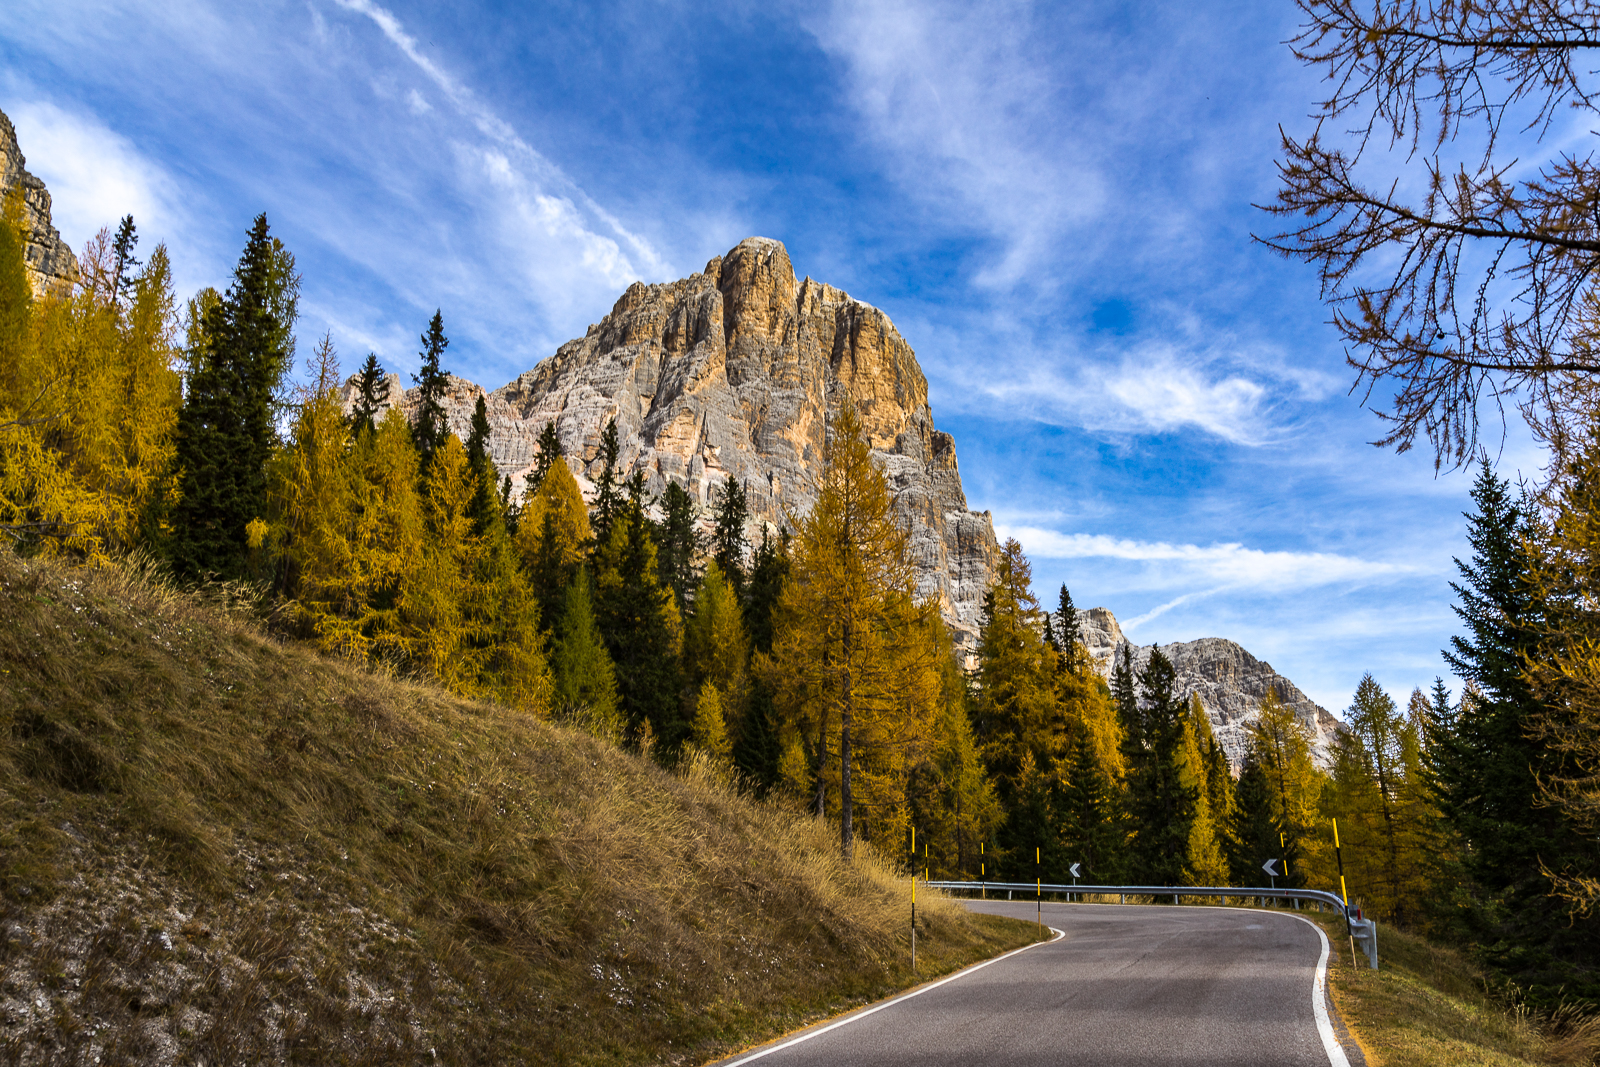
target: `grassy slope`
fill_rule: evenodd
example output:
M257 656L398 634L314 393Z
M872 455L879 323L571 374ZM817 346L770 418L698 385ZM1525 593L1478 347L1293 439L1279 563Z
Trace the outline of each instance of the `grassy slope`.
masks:
M1349 966L1350 948L1342 918L1302 912L1323 926L1334 952L1328 975L1335 1005L1366 1053L1370 1067L1460 1067L1465 1064L1506 1067L1540 1064L1591 1064L1600 1050L1600 1019L1558 1014L1556 1018L1540 1018L1509 1008L1504 1000L1489 994L1484 974L1459 951L1431 943L1424 938L1381 925L1378 934L1380 970L1372 971L1358 949L1355 969Z
M849 868L836 861L833 831L806 816L739 798L703 767L677 777L579 733L271 642L244 624L121 570L78 570L0 554L0 1062L445 1063L698 1061L906 985L906 886L868 852ZM1032 927L979 917L929 900L918 950L923 978L1032 939Z

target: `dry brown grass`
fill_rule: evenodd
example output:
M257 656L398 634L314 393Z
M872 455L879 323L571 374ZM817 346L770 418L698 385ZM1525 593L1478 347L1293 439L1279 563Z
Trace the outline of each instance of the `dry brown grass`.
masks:
M704 764L673 775L584 734L270 641L228 608L249 600L227 590L207 604L178 594L138 567L75 569L0 555L0 1063L330 1063L696 1062L907 985L907 885L865 848L850 866L837 861L835 831L795 811L737 796ZM975 917L950 904L919 901L922 978L1032 939L1032 926Z
M1353 968L1343 920L1328 914L1302 913L1323 925L1334 953L1329 969L1329 982L1335 1005L1366 1052L1371 1067L1456 1067L1467 1064L1503 1067L1543 1064L1580 1067L1600 1062L1600 1019L1569 1007L1547 1015L1533 1013L1504 992L1492 993L1485 975L1463 953L1385 924L1378 931L1380 970L1372 971L1359 951Z

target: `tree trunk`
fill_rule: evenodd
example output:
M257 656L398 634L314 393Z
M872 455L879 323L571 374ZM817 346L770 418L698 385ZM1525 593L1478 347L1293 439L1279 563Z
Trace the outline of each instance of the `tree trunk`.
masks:
M841 857L846 862L851 862L853 850L853 796L851 779L853 711L853 684L851 664L853 637L852 627L847 620L843 630L841 656L842 663L840 700L841 720Z
M850 705L850 676L847 668L844 678L845 701L841 717L841 856L847 863L852 859L854 831L853 824L853 800L851 774L853 717Z

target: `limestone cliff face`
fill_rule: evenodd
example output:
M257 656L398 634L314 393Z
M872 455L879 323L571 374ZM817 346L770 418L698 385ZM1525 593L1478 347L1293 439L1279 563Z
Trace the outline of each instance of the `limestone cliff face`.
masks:
M514 381L490 393L462 379L452 379L448 408L452 429L465 438L478 394L484 395L492 429L489 449L501 473L511 475L516 493L535 458L537 436L552 421L587 493L600 470L599 441L606 422L616 419L624 473L643 470L650 493L660 494L669 480L682 484L703 508L710 508L713 492L730 474L746 488L753 522L792 527L816 502L828 427L847 397L854 403L890 483L897 512L911 529L921 595L934 597L969 649L975 644L979 611L997 548L989 515L968 509L951 436L934 428L925 379L912 350L883 312L827 284L797 279L783 244L753 236L686 279L660 285L633 284L623 293L608 316Z
M20 187L22 191L24 215L29 234L25 251L26 264L30 281L36 295L69 286L78 278L77 259L51 222L51 197L44 183L25 169L25 159L20 149L14 127L6 115L0 112L0 189L7 194Z
M1331 766L1331 746L1342 723L1281 675L1234 642L1214 637L1161 646L1174 667L1181 694L1198 694L1218 739L1235 768L1242 765L1248 740L1247 725L1259 718L1260 703L1269 690L1275 689L1282 701L1293 708L1298 718L1310 734L1314 759L1324 768ZM1109 682L1115 659L1124 647L1130 649L1136 673L1148 663L1152 646L1134 646L1125 638L1112 612L1100 607L1078 612L1079 630L1100 674Z

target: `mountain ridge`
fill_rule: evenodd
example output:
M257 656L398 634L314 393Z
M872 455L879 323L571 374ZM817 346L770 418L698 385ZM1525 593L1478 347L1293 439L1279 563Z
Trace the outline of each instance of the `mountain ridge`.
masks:
M875 457L884 465L898 517L910 527L920 595L936 598L971 668L975 664L983 598L999 552L989 512L968 509L951 435L935 428L923 373L911 348L884 312L828 284L797 278L782 242L751 236L686 279L628 286L605 317L509 383L492 390L450 374L443 403L450 429L465 439L480 395L490 422L489 454L518 497L535 462L539 433L551 422L587 499L600 471L599 441L607 420L617 420L621 472L644 471L648 493L660 494L670 478L686 488L699 507L708 510L716 490L730 474L747 488L753 531L791 526L815 503L827 428L847 398L857 406ZM1261 699L1274 688L1307 728L1317 762L1327 766L1339 721L1285 678L1232 640L1206 638L1164 646L1184 694L1198 693L1232 765L1240 767ZM1149 660L1149 647L1129 643L1108 608L1079 611L1080 628L1100 675L1109 682L1113 655L1130 648L1137 670ZM389 398L414 415L416 393L389 374ZM345 405L352 407L358 390L353 377L344 386Z
M602 320L517 378L494 391L453 376L444 402L451 430L465 437L478 396L483 396L491 427L489 455L519 494L536 455L537 436L551 422L587 496L600 471L599 440L608 420L617 424L622 472L643 471L648 493L660 494L669 479L682 484L703 510L729 475L745 487L753 529L790 527L812 508L819 488L828 428L846 400L856 407L874 453L888 476L896 514L910 528L918 594L935 600L969 656L975 651L981 605L998 550L990 514L968 508L951 436L935 428L924 375L910 346L882 311L832 286L796 276L785 246L770 238L750 237L687 278L657 284L632 283ZM344 389L347 403L354 399L353 379ZM414 389L399 401L410 408Z
M1236 770L1242 767L1248 745L1250 725L1260 718L1260 702L1270 690L1276 690L1280 700L1291 707L1310 737L1313 759L1326 770L1332 763L1332 747L1344 723L1309 697L1290 680L1232 640L1214 637L1158 645L1138 646L1127 640L1112 612L1102 606L1077 611L1079 631L1100 676L1109 683L1116 657L1129 652L1136 673L1149 662L1151 651L1159 647L1174 665L1179 692L1186 696L1198 694L1218 740ZM1051 614L1051 626L1060 626L1060 613Z

